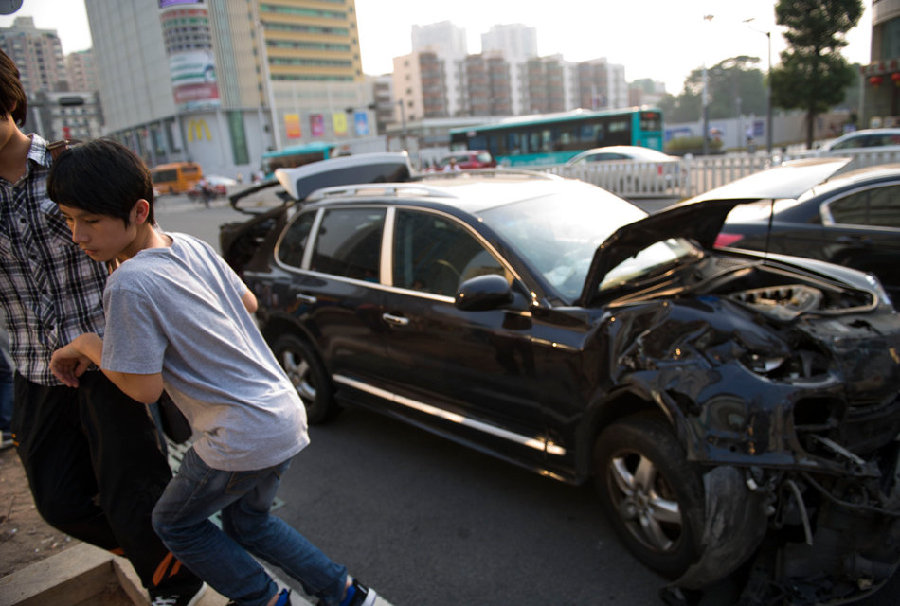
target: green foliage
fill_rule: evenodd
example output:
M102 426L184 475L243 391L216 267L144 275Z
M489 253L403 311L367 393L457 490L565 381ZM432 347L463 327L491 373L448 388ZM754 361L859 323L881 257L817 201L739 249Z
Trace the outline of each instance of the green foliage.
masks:
M679 137L675 137L666 143L665 148L666 153L677 155L682 155L688 153L700 154L703 150L703 140L701 136L683 136ZM709 150L713 152L717 152L721 150L723 144L721 140L717 138L709 141Z
M763 71L752 66L760 61L758 57L738 56L721 61L707 69L709 104L709 115L712 119L733 117L742 114L765 115L765 85ZM683 91L676 97L667 94L659 104L667 122L687 122L700 120L702 113L703 69L694 69L685 81Z
M777 23L788 28L784 35L789 47L781 53L782 65L772 70L772 104L787 109L801 109L806 112L807 128L807 148L812 147L815 118L844 100L846 89L854 83L855 76L853 68L839 52L847 43L843 35L856 25L863 12L862 0L779 0L775 7Z

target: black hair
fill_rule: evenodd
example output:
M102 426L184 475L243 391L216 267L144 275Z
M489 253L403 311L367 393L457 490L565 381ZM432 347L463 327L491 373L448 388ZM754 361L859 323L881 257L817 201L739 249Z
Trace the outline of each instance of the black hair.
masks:
M19 71L14 62L0 49L0 111L4 117L10 113L15 124L21 126L25 124L27 113L27 98L21 82Z
M72 147L62 153L53 163L47 179L47 192L50 199L56 203L81 209L89 213L120 218L128 226L130 214L137 200L146 199L150 205L148 223L153 224L153 189L150 171L139 157L121 143L108 139L95 139Z

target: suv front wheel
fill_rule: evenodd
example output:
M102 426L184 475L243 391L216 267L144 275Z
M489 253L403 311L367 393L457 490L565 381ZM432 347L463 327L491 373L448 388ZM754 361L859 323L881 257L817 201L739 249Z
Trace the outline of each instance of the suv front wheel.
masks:
M594 452L594 478L603 507L619 538L640 561L664 577L677 578L698 558L699 540L703 528L704 504L702 481L697 471L686 459L683 451L665 420L654 416L635 416L618 421L605 429L597 441Z

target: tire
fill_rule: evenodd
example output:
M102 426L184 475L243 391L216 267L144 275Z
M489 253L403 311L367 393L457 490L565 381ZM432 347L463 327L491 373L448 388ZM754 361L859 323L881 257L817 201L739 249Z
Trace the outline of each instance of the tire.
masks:
M298 394L306 409L308 423L313 424L325 423L335 417L341 411L333 399L333 389L331 380L313 348L305 341L293 335L282 335L277 341L273 350L279 363L296 389Z
M634 416L619 421L606 428L597 440L594 451L594 480L605 513L620 539L634 556L648 567L666 578L677 578L698 558L704 515L705 502L702 481L698 470L686 460L684 453L666 420L655 416Z

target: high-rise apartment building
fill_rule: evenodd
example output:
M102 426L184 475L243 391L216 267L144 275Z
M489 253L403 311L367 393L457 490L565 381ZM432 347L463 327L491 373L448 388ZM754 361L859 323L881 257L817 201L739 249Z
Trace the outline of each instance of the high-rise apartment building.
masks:
M16 64L20 72L22 82L27 94L30 96L39 91L50 92L67 89L62 45L55 29L37 29L31 16L20 16L15 19L11 27L0 28L0 47Z
M94 59L93 49L85 49L87 50L76 51L65 56L65 67L70 90L75 91L99 91L96 67Z
M537 57L537 31L534 27L530 27L519 24L513 25L495 25L487 32L481 35L481 53L498 53L510 63L521 63Z

